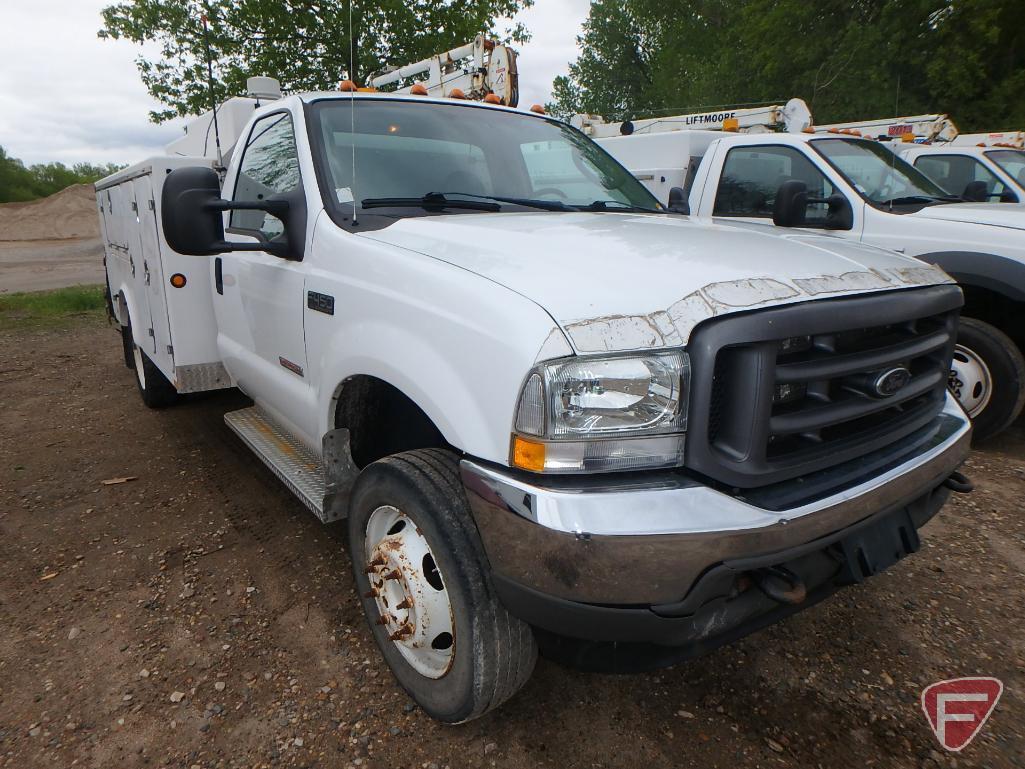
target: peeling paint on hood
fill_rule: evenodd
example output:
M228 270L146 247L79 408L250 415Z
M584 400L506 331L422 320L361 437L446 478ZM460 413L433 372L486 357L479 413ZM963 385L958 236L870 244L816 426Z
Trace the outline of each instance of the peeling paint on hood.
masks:
M403 219L386 228L361 235L449 262L507 287L539 304L558 322L578 353L642 349L685 345L697 323L719 315L756 308L836 296L954 282L942 270L896 253L832 237L776 229L766 226L699 223L680 217L609 213L538 213L431 216Z

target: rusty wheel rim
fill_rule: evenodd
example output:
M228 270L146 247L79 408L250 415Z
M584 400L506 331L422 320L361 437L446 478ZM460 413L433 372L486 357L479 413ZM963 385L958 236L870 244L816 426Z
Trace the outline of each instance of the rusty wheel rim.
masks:
M422 532L409 517L393 506L380 506L373 511L367 522L365 547L366 567L371 589L368 597L374 598L378 611L377 624L381 626L404 659L421 675L434 679L442 678L452 667L456 642L450 597L430 546Z

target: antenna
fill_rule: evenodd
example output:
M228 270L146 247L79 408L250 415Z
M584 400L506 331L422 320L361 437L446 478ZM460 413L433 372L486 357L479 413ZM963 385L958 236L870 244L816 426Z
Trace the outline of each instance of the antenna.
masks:
M353 89L350 93L350 118L351 124L350 133L352 152L352 168L353 226L358 226L357 212L359 201L357 193L355 114L355 100L357 91L355 84L354 44L353 37L352 10L353 0L349 0L348 7L348 27L350 60L349 65L349 78L353 84Z
M207 62L208 85L213 116L213 120L217 158L217 167L219 173L224 173L224 169L217 116L217 105L214 90L214 84L212 68L212 58L210 49L208 29L208 20L206 15L202 13L201 17L203 28L203 34Z

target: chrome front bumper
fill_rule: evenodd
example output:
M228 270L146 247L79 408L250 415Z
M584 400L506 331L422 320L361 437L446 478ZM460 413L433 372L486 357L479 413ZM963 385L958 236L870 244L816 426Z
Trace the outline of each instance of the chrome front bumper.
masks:
M563 600L602 605L654 605L681 601L695 581L710 567L728 560L760 556L797 547L839 531L880 512L905 506L940 486L968 455L971 425L950 395L927 440L913 453L869 478L810 503L778 511L765 509L676 473L559 480L529 478L469 460L462 461L461 472L469 503L495 575L527 588Z

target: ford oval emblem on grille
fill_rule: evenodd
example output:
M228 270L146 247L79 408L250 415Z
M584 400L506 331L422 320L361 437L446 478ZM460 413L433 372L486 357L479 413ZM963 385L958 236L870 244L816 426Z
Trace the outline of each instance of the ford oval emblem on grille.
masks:
M905 387L912 377L910 370L905 367L896 367L883 372L876 377L872 386L874 393L879 397L891 397Z

